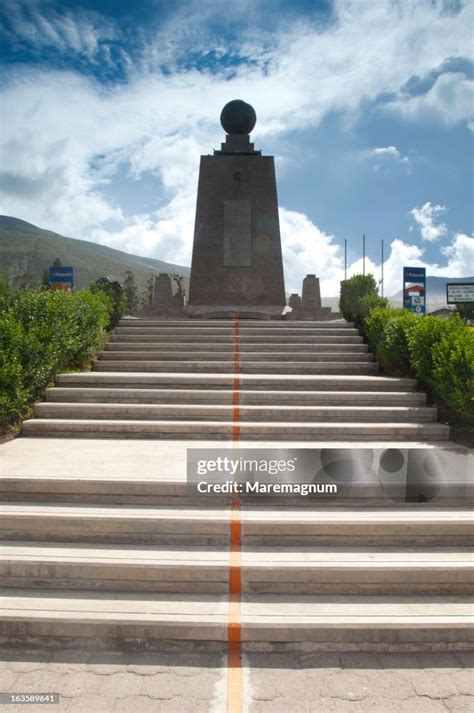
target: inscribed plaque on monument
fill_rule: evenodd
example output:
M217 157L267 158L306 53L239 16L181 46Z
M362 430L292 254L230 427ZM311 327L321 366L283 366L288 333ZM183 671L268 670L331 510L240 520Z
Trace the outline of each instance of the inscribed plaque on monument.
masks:
M224 266L234 267L243 266L248 267L252 265L251 222L251 201L246 199L240 200L223 200L223 258Z

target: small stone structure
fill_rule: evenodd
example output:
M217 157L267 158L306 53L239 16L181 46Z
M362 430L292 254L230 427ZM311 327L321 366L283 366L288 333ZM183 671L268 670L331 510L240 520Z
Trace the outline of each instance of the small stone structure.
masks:
M325 321L341 319L340 313L332 311L330 307L323 307L321 301L319 278L314 274L309 274L303 279L302 293L302 297L295 293L290 296L288 304L292 311L287 318L294 319Z
M172 281L170 275L166 273L161 273L154 278L153 295L152 304L158 308L168 312L173 309L173 300Z
M184 310L184 300L183 295L179 293L173 294L172 283L172 279L168 273L161 273L154 278L152 303L143 308L142 313L143 316L181 317L185 317Z
M315 274L307 274L303 281L302 292L302 307L303 317L308 318L314 317L315 314L319 313L322 308L321 305L321 300L319 278L317 278Z

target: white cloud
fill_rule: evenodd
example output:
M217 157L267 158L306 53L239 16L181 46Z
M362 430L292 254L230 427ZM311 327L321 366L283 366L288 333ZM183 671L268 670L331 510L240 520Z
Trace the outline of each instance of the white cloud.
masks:
M432 87L427 93L408 97L402 96L390 102L383 107L385 111L395 112L412 121L437 121L447 126L451 126L464 121L468 127L474 118L474 82L463 74L454 72L440 75Z
M114 85L101 85L74 72L11 68L2 89L3 114L0 150L5 171L0 211L72 236L96 240L124 250L178 262L190 259L199 156L217 146L222 137L217 118L224 103L238 95L256 105L259 117L255 133L257 145L297 128L315 127L330 111L342 110L355 118L362 101L374 100L383 92L396 92L415 73L422 77L450 56L469 55L474 3L466 3L458 14L446 14L438 3L382 0L338 0L333 8L338 21L324 28L315 24L285 23L269 36L249 30L263 6L252 2L234 4L230 10L233 21L239 13L248 21L240 37L224 48L222 37L213 37L205 24L222 8L212 3L190 3L142 46L125 82ZM19 38L41 47L50 46L95 58L107 39L112 40L117 30L96 13L39 10L39 4L22 1L9 2L11 26ZM297 273L307 263L322 265L328 285L333 283L341 257L331 237L324 234L302 214L282 209L281 216L289 278L298 287ZM147 175L160 176L160 189L154 208L127 216L127 207L110 197L119 168L125 167L133 181ZM190 49L231 53L250 61L216 73L184 68L164 74L159 67L165 59L171 66ZM407 160L394 145L374 148L376 159ZM469 88L460 79L453 91L457 107L463 105ZM445 113L447 104L436 100L429 111ZM443 95L441 82L433 96ZM458 118L466 112L455 109ZM319 253L313 247L319 241Z
M341 270L343 270L343 259L340 248L334 241L334 236L328 235L319 229L305 214L280 208L280 225L285 274L285 286L287 292L295 292L301 294L302 280L307 273L316 273L321 279L321 287L325 294L334 294L338 292Z
M442 249L442 253L448 258L448 267L439 269L443 272L436 273L445 276L472 276L474 272L474 236L469 236L462 233L457 233L451 245L447 246Z
M92 60L96 59L103 43L117 38L117 31L113 22L97 12L77 8L73 11L63 7L57 10L52 3L48 4L42 3L38 0L5 0L3 8L4 21L0 27L1 33L16 46L22 43L28 43L35 53L48 48L60 53L69 52L77 54ZM101 60L107 59L107 53L102 53Z
M398 148L392 145L391 146L381 147L376 147L368 151L369 155L372 155L376 157L385 157L393 159L402 163L409 163L410 160L408 156L402 155Z
M375 160L376 161L373 165L374 172L378 172L383 168L386 174L390 173L388 166L390 163L394 163L403 167L409 175L411 172L411 161L409 155L403 155L397 147L392 145L382 147L375 147L364 151L362 155L363 159Z
M369 152L377 156L390 156L395 158L400 159L400 153L398 149L394 146L389 146L385 147L376 147Z
M443 223L436 224L437 219L446 209L446 207L438 204L433 206L431 202L426 202L423 206L413 208L410 212L419 227L422 239L430 242L434 242L447 235L447 226Z
M321 291L324 296L335 296L339 294L340 283L344 278L344 260L341 246L337 244L335 237L325 234L304 214L280 209L280 218L285 275L286 291L301 294L302 281L306 274L315 273L320 279ZM442 265L424 260L425 248L396 239L389 242L389 253L384 262L384 295L389 296L396 294L402 287L403 266L416 266L425 267L428 275L451 277L468 277L474 272L474 238L463 234L457 233L450 245L442 249L442 253L447 259L446 265ZM373 274L378 282L381 278L381 265L366 257L364 272ZM360 258L348 264L347 277L363 273L363 262Z
M195 197L185 193L178 193L173 199L162 208L149 214L135 215L122 221L123 226L117 230L99 228L93 229L90 235L91 240L117 249L147 257L154 257L171 263L190 265L191 257L191 245L194 229Z

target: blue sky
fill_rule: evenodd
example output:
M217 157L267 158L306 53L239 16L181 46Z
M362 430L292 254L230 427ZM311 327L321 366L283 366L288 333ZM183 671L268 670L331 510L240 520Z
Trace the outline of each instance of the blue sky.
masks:
M399 291L402 265L427 265L428 274L456 277L474 273L473 220L473 77L472 37L474 2L423 0L301 0L169 1L160 0L59 2L40 0L4 0L0 14L0 38L2 46L0 211L69 236L92 240L123 250L185 264L190 263L199 156L219 147L224 135L219 123L220 108L230 99L241 98L253 104L259 117L252 137L258 149L275 156L287 291L299 291L306 272L320 274L325 295L336 294L343 271L343 243L348 240L350 273L360 271L362 232L367 236L368 268L379 276L380 240L385 239L386 295Z

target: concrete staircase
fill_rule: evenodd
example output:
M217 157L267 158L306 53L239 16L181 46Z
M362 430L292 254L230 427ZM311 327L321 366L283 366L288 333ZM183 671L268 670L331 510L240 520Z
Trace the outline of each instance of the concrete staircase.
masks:
M179 321L123 320L100 355L93 372L58 376L57 387L46 390L46 402L35 405L35 418L24 422L23 433L30 436L153 438L232 439L234 424L235 325L231 320ZM377 366L357 330L345 322L283 322L245 320L240 322L238 338L239 414L240 436L247 440L285 439L290 440L442 440L448 438L449 428L436 422L436 409L426 406L425 395L415 391L415 381L377 376Z
M37 418L24 423L24 436L1 446L4 466L0 486L0 574L3 585L0 639L25 644L159 648L166 641L225 646L229 611L230 532L231 504L226 498L190 499L186 491L185 464L187 447L222 447L231 437L234 420L234 325L230 323L157 323L137 321L121 323L92 372L59 376L57 387L48 390L46 403L36 405ZM472 647L472 513L466 506L398 505L391 503L372 507L341 501L298 509L281 499L243 501L240 510L242 575L241 628L243 647L307 645L324 650L441 650ZM343 323L251 323L241 323L239 357L241 445L271 448L308 447L308 440L379 442L401 446L411 438L413 449L448 435L411 380L381 377L356 330Z
M139 505L132 474L119 484L111 477L94 481L91 493L89 475L74 477L75 503L70 502L61 485L61 478L22 476L23 498L29 490L29 500L6 499L1 507L0 574L3 582L0 642L6 637L18 644L51 644L63 647L161 647L164 641L222 643L226 642L230 561L228 502L190 504L176 492L171 505L166 483L141 481ZM401 508L328 507L297 510L275 503L266 506L242 505L242 639L244 647L310 644L319 649L441 650L472 647L472 520L470 510L421 507ZM73 443L63 439L72 455L78 455ZM95 501L98 487L107 504ZM51 500L37 499L37 491Z

